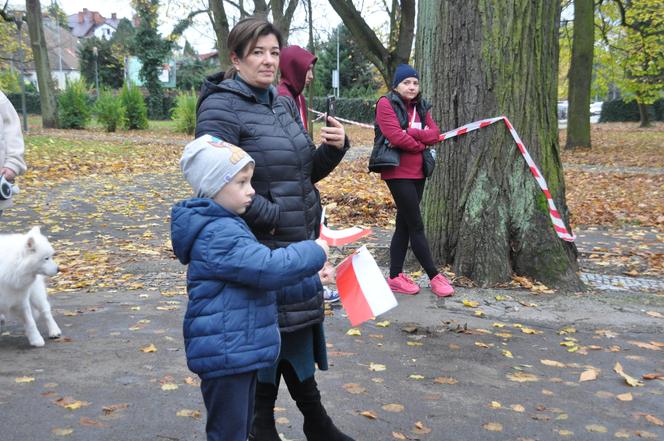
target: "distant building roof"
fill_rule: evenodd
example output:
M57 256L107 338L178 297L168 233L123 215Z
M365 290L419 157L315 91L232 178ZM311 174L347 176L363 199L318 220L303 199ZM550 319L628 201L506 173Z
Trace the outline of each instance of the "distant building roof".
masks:
M104 18L98 11L91 11L84 7L83 10L75 14L70 15L67 17L68 25L73 35L78 38L84 38L92 36L96 28L104 24L107 24L115 29L117 29L119 22L116 13L112 13L112 17L109 19Z
M69 70L80 70L80 66L77 51L78 39L65 29L57 25L55 21L47 17L43 17L43 23L44 35L47 47L50 67L51 71L58 71L62 65L62 71ZM34 70L34 62L26 63L26 69L30 70Z

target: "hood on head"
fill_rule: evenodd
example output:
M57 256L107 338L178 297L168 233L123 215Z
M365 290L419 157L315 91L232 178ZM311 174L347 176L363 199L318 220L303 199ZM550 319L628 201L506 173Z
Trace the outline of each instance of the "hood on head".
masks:
M193 198L178 203L173 206L171 212L171 240L173 249L176 256L181 263L186 264L190 262L191 258L190 254L194 244L201 232L208 224L223 216L233 216L233 214L216 203L212 200L207 198Z
M279 66L281 74L281 83L286 85L294 97L300 94L304 89L306 77L306 73L310 65L315 64L318 59L313 54L297 45L293 45L282 49L280 53L280 61Z

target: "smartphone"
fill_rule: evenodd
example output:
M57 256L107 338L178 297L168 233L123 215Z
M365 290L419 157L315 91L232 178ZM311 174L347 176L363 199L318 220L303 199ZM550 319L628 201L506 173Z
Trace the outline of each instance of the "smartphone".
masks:
M330 124L327 120L327 116L335 117L336 114L335 109L335 97L333 96L328 96L326 102L326 126L330 126Z

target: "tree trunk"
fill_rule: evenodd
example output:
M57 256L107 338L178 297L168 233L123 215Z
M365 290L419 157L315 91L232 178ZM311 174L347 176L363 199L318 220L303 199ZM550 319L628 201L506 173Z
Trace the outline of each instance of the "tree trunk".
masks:
M568 216L562 167L559 155L556 115L559 10L561 2L521 0L506 2L502 0L451 1L420 0L416 57L424 96L433 102L432 115L444 130L496 115L506 115L511 121L546 179L558 209L565 220ZM483 286L509 281L513 273L529 276L548 285L567 290L576 290L584 288L577 274L577 252L575 244L559 240L550 221L546 200L505 126L499 123L442 143L439 147L438 166L427 184L423 205L425 223L434 258L441 264L451 263L456 274L468 277Z
M230 67L230 54L227 47L227 41L229 33L229 27L228 18L223 5L223 0L209 0L209 6L212 12L212 21L214 32L215 30L218 54L218 58L221 69L225 71L226 69Z
M569 73L568 100L569 104L567 130L566 149L591 148L590 127L590 94L592 75L594 40L594 0L574 0L574 22L571 63Z
M288 45L290 26L293 16L298 4L298 0L289 0L284 11L284 0L270 0L274 25L279 29L282 34L284 46Z
M352 0L329 0L330 4L342 20L344 24L353 36L365 56L379 71L388 89L391 85L391 80L397 65L409 62L413 38L415 17L415 0L401 0L401 5L398 11L393 10L390 16L391 27L389 33L389 42L396 42L394 46L385 48L381 41L356 8ZM399 16L399 20L391 18ZM393 8L397 6L393 2Z
M54 83L51 74L51 69L49 63L47 46L45 40L42 22L41 4L39 0L26 0L26 15L35 68L37 75L40 97L42 120L43 128L55 128L58 126L57 109L57 104L54 90Z
M638 110L639 108L640 120L640 127L642 128L646 128L651 127L650 117L649 116L648 109L648 105L645 104L637 100Z

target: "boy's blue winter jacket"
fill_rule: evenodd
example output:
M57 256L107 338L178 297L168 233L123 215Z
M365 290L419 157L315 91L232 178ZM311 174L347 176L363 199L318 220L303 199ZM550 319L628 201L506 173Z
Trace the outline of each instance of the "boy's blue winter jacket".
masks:
M326 257L322 249L312 241L297 242L285 248L271 250L257 241L244 220L209 199L195 198L177 203L172 209L171 238L175 254L183 264L188 264L187 285L189 300L183 326L188 368L205 379L251 371L272 365L279 353L280 337L277 320L276 289L300 283L306 278L315 277L324 264Z

